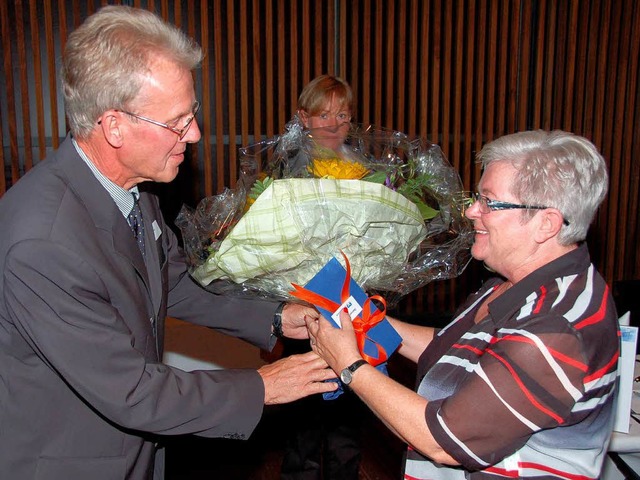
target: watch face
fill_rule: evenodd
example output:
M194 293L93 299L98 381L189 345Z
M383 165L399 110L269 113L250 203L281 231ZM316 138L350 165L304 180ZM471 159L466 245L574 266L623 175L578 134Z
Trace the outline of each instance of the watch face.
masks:
M341 372L340 377L342 382L346 385L347 385L351 382L352 378L352 373L347 369L345 369Z

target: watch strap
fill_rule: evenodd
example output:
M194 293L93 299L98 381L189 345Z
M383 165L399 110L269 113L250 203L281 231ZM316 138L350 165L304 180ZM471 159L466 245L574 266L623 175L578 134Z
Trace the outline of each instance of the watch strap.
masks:
M367 363L364 359L359 359L346 368L353 374L358 368Z
M273 318L272 323L272 327L273 335L278 338L283 338L284 336L282 328L282 312L286 302L281 302L275 312Z

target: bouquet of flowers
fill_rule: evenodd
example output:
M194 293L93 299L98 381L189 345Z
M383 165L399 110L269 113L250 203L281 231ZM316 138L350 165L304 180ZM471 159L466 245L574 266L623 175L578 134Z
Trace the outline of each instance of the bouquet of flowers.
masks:
M304 285L332 258L342 259L344 253L351 265L351 276L366 292L383 294L391 305L411 291L437 279L451 278L460 274L469 262L473 228L464 216L464 199L460 177L447 161L438 146L399 132L353 123L344 142L337 150L323 146L322 133L306 131L295 116L283 134L241 149L241 174L236 188L202 200L195 210L184 205L176 220L191 267L191 274L199 283L215 291L256 294L289 301L292 284Z

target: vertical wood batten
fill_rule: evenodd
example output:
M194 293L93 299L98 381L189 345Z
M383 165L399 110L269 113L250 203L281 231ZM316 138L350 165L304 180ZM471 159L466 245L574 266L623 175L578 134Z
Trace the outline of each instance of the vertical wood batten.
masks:
M439 141L446 159L451 162L452 152L451 135L453 128L450 122L452 109L454 108L453 97L456 93L452 93L451 85L455 78L452 72L459 60L454 56L455 51L452 47L452 34L454 24L453 17L452 2L445 2L442 14L442 23L443 27L440 31L441 35L441 70L440 75L442 87L441 101L442 105L441 114L437 119L439 139L434 141ZM451 307L448 302L455 287L455 281L434 283L434 296L431 303L435 300L435 308L439 311L448 311Z
M417 128L418 96L417 96L419 80L418 75L418 65L420 62L420 51L418 41L418 24L419 12L417 0L410 0L409 8L407 13L408 17L408 27L409 31L408 40L408 79L406 97L407 120L406 127L407 133L412 136L417 135ZM400 106L404 105L400 102Z
M521 16L521 7L517 4L510 4L509 14L507 20L509 27L509 31L507 37L508 46L505 50L504 54L508 62L507 83L508 97L506 105L504 120L505 128L504 133L520 130L518 126L518 111L520 90L518 89L520 74L520 61L526 54L526 48L524 51L520 42L522 21ZM523 52L522 55L514 56L509 53L515 51Z
M277 117L276 128L276 132L280 133L286 121L283 101L286 95L287 79L285 63L286 54L285 35L282 33L285 32L285 26L287 22L287 10L284 0L280 0L278 6L278 26L276 62L277 66L276 74L277 82L277 100L276 113Z
M161 0L160 3L160 14L167 22L169 19L169 7L168 0Z
M495 136L495 106L498 95L496 91L496 82L500 77L502 72L499 71L498 56L498 33L500 26L498 19L498 2L489 2L487 48L488 46L487 63L487 74L485 90L485 109L483 113L483 127L484 143L491 141Z
M543 52L545 49L545 77L543 81L542 89L543 95L541 99L542 104L541 109L542 115L539 127L548 130L551 128L551 114L553 105L552 103L553 99L554 71L555 66L554 62L556 46L556 10L551 6L547 11L548 13L547 22L541 18L545 32L545 43L541 45Z
M53 37L53 17L50 2L43 2L44 10L45 37L47 53L47 60L49 87L49 99L50 113L49 117L51 122L51 134L52 148L56 149L59 144L58 104L58 98L57 93L58 91L56 79L57 75L55 62L56 56L55 49L55 45Z
M30 91L27 72L28 66L25 61L21 61L18 66L21 86L21 102L22 124L22 130L24 150L24 170L28 171L33 165L32 137L31 126L31 112L29 104L30 96ZM23 7L21 2L15 2L15 17L17 50L18 58L23 59L27 58L25 39ZM4 17L4 13L0 13Z
M610 233L609 229L614 228L617 217L616 213L618 206L615 201L618 192L613 190L619 186L619 177L618 164L613 164L609 162L615 142L612 136L615 134L614 114L610 114L603 117L601 138L596 144L606 159L609 167L610 190L599 210L594 227L596 231L591 235L599 240L592 247L592 252L595 251L596 258L602 267L602 274L612 273L607 248ZM611 23L608 29L607 51L605 56L606 70L605 83L610 86L604 92L604 104L607 111L613 112L616 104L616 99L620 93L616 91L616 79L617 75L616 68L620 60L619 53L619 47L620 43L618 23L619 18L618 3L614 1L610 19Z
M384 126L382 115L382 108L384 101L381 94L384 90L383 73L383 49L382 42L383 44L382 30L384 11L384 6L381 0L374 0L375 6L373 16L374 24L373 22L374 29L372 35L374 36L373 87L375 94L372 98L373 102L373 115L372 122L377 125Z
M31 0L29 4L29 16L31 28L31 39L32 58L34 69L34 86L36 109L39 159L43 159L46 155L46 134L45 129L44 96L44 86L41 64L41 55L39 35L38 21L37 6L37 0Z
M425 107L427 111L425 130L430 141L438 144L443 148L440 135L441 131L440 116L441 99L440 94L440 84L442 73L442 15L441 2L434 1L429 3L429 8L427 28L428 40L427 61L430 68L425 79L425 87L427 94ZM416 305L417 309L435 309L436 287L433 282L416 293L417 297ZM446 147L442 151L446 154Z
M253 0L252 11L252 43L253 81L253 90L252 103L254 111L253 116L253 129L254 139L256 143L262 140L262 133L264 130L264 125L262 121L262 58L261 53L262 49L261 36L261 24L259 15L260 11L260 0ZM262 168L259 164L258 168Z
M10 45L8 31L8 13L6 13L7 5L3 2L0 6L0 43L5 57L10 49ZM4 136L3 134L2 148L0 150L0 165L2 165L2 174L0 177L0 194L3 194L7 190L6 171L7 162L5 158L4 149L5 145ZM4 70L3 74L7 76L11 73L7 68L7 63L3 57L3 65ZM0 126L3 126L3 109L0 108ZM9 152L9 162L12 162L11 152ZM10 91L7 87L7 93Z
M450 124L451 110L453 107L452 103L451 84L453 80L451 72L453 67L457 61L453 55L451 35L453 27L451 2L446 2L442 14L442 22L443 28L439 30L441 36L440 43L441 47L439 56L440 72L439 78L442 86L442 93L438 97L442 105L441 112L436 121L439 138L433 141L440 143L446 158L450 160L451 154L450 134L452 129Z
M191 144L187 146L190 155L187 157L193 177L191 182L192 186L192 199L196 200L202 197L204 176L202 167L203 161L201 157L198 144ZM184 27L189 37L196 40L206 54L206 44L202 39L201 35L196 35L196 22L195 18L198 11L194 8L190 8L184 13L179 3L177 3L174 10L175 20L176 24L182 26L184 21ZM205 133L204 124L200 119L203 115L204 108L208 108L210 100L208 93L208 89L203 89L204 81L203 72L204 58L202 65L193 74L194 81L196 89L196 99L201 102L201 109L196 120L199 129L203 138L208 138ZM201 141L202 144L210 142ZM199 85L195 82L200 81Z
M238 93L236 89L236 64L237 60L235 39L236 37L235 16L234 5L236 0L227 0L226 10L227 18L227 35L226 39L227 47L227 60L226 64L227 76L225 102L227 105L227 118L226 122L228 143L226 142L224 132L222 138L217 139L218 147L224 152L226 149L226 161L223 157L223 164L219 166L218 175L219 181L217 194L222 192L225 187L235 184L237 177L237 143L236 139L237 123L237 116L236 99Z
M59 56L61 59L67 42L68 29L67 26L67 12L66 14L67 3L63 0L58 0L58 27L57 31L59 39L60 51ZM64 124L63 138L65 133L69 131L69 127L64 105L64 99L61 97L62 107L62 116L61 120ZM70 8L74 8L73 3ZM57 88L55 91L57 94Z
M182 11L181 4L178 2L174 4L173 14L174 16L174 22L177 27L182 28ZM193 33L191 32L187 29L187 31L193 38Z
M396 57L394 51L394 47L396 40L396 25L395 6L394 2L389 2L386 9L381 9L377 17L376 32L381 39L386 45L382 51L384 56L379 63L378 77L377 78L380 91L386 92L377 102L381 107L384 106L384 110L381 109L379 113L379 124L384 126L390 129L394 129L394 120L395 116L394 107L394 101L397 95L397 85L395 81L395 77ZM386 31L382 26L386 25Z
M15 94L16 90L13 76L12 61L12 50L11 33L9 23L9 17L8 6L4 1L0 6L0 26L2 37L4 77L6 84L7 114L7 121L8 125L11 180L12 184L16 182L20 176L19 167L19 150L17 136L17 122L16 101ZM4 162L3 164L3 181L5 175Z
M393 41L397 44L397 78L395 99L394 106L395 115L394 116L393 129L399 131L407 133L406 123L407 107L406 95L407 91L407 73L409 70L407 63L407 52L408 24L406 2L399 2L397 10L398 25L397 32L397 41Z
M509 2L496 3L495 14L496 22L495 34L496 42L495 48L496 56L496 70L497 74L494 80L495 84L495 101L490 103L495 113L491 112L491 117L495 118L495 124L491 130L496 136L500 136L505 133L506 129L505 122L509 109L511 98L508 86L509 71L508 52L511 48L510 41L510 30L511 24L509 16Z
M213 9L213 25L214 57L215 71L214 69L215 96L214 100L215 116L215 130L216 170L215 175L216 181L214 190L207 195L212 195L221 192L224 187L225 148L224 135L225 107L224 88L224 77L225 65L223 62L223 26L222 19L221 2L214 2Z
M530 123L527 127L536 128L542 128L542 108L543 88L546 50L543 47L546 37L546 29L543 17L546 16L546 2L541 2L539 8L537 21L531 26L534 32L533 36L538 40L534 42L535 59L532 66L533 70L534 80L532 85L531 104Z
M361 102L358 106L362 113L360 120L366 123L371 123L372 119L370 104L371 80L371 67L370 60L372 56L369 53L372 44L371 39L371 29L368 24L370 17L370 2L364 0L363 4L362 27L362 40L363 50L361 71L362 85L360 93Z
M420 47L417 51L419 52L419 81L417 82L419 99L418 110L418 115L416 129L417 133L422 137L427 138L431 141L435 141L428 136L428 96L429 74L432 69L429 60L428 53L430 49L429 38L429 4L430 0L426 0L422 5L421 18L420 24L421 26L419 38Z
M289 82L289 100L290 107L285 113L286 118L291 118L297 109L297 100L303 86L299 79L299 69L300 71L298 56L298 42L293 40L294 36L298 30L298 7L297 2L291 2L290 13L291 34L289 36L289 45L290 53L288 61L290 67Z
M575 2L569 5L568 18L566 31L567 37L563 43L566 47L562 60L559 62L563 67L565 74L565 78L563 85L565 91L564 98L564 102L560 102L564 116L560 124L562 129L566 131L575 131L574 126L575 110L576 102L574 96L576 92L576 68L577 50L580 46L578 42L578 25L581 21L578 17L578 3Z
M240 104L241 132L241 146L249 144L249 114L252 110L249 107L249 103L248 99L249 89L248 72L249 62L248 47L251 43L247 28L248 22L247 14L250 11L246 3L252 0L243 0L243 4L240 8L240 36L241 40L240 45ZM232 175L231 181L231 185L235 185L239 173L236 170L236 176ZM236 169L238 164L236 159ZM238 151L236 146L235 151Z
M302 72L303 84L307 84L311 79L311 68L310 49L311 39L310 41L311 30L310 9L309 2L302 2L302 17L301 21L302 41Z
M0 147L0 165L2 165L2 175L0 175L0 194L4 194L7 190L8 186L7 186L5 170L6 170L7 160L5 159L4 148L4 141L1 149ZM0 108L0 126L3 121L3 112Z
M606 233L605 252L611 252L604 259L604 273L609 279L614 276L619 264L619 250L624 250L624 244L626 237L627 221L627 208L622 201L622 195L626 192L629 172L625 169L625 162L608 162L610 169L610 191L607 199L608 217L608 223L605 229ZM628 40L631 36L631 23L616 19L619 23L617 30L615 50L614 58L616 74L610 82L616 86L612 90L612 97L609 103L614 106L612 117L611 133L607 136L612 139L609 149L609 158L619 158L623 160L621 155L624 139L625 107L630 101L628 88L629 50ZM623 12L619 10L613 14L622 16Z
M323 8L327 2L312 2L312 22L313 41L310 49L311 59L311 79L325 72L323 65L323 55L329 53L323 48L324 30L323 16L326 19L327 29L331 27L329 24L330 22L328 17L323 14ZM331 65L329 69L333 70L333 65Z
M430 56L430 63L432 67L432 71L429 76L430 80L429 101L430 109L429 128L430 132L429 137L432 142L437 143L444 147L441 142L440 131L441 126L439 122L441 102L440 83L442 72L442 34L441 25L442 23L441 2L433 2L429 28L432 32L430 39L432 52Z
M273 4L272 0L266 0L265 11L265 40L266 48L264 65L265 65L266 86L265 91L265 104L266 108L265 112L266 122L266 136L269 138L274 135L274 121L275 107L273 95L274 87L274 63L273 59L274 55L273 42L274 33L273 24Z
M531 61L532 49L532 26L531 22L532 14L532 7L530 2L522 2L523 11L519 16L518 22L521 27L518 37L518 47L522 52L518 61L517 92L516 119L517 130L523 130L527 129L528 123L528 103L529 93L531 85L529 72L532 67Z
M633 6L629 54L630 58L628 69L629 74L628 87L628 102L626 106L624 129L621 140L623 145L620 156L626 181L620 195L622 205L625 210L625 214L622 220L627 227L622 248L615 248L617 255L616 270L614 278L640 278L640 255L637 248L638 238L638 202L640 195L639 187L640 181L640 161L633 162L634 154L634 140L637 135L637 125L632 120L638 108L638 95L639 89L638 74L640 66L640 49L632 47L640 45L640 5L636 1ZM630 258L623 254L628 250L632 251Z
M209 28L209 18L207 5L203 2L200 6L199 14L200 20L201 41L200 43L204 52L204 56L201 69L202 87L202 107L201 111L202 119L202 124L199 124L202 135L204 139L203 146L202 171L204 192L204 196L209 196L213 193L212 149L210 140L212 133L211 129L212 121L211 109L217 110L214 102L218 102L215 94L212 102L210 85L212 81L210 74L212 62L217 67L216 60L215 50L211 48L208 41L210 29Z
M463 134L464 111L463 110L463 97L465 96L464 79L464 35L465 30L464 21L464 13L457 10L454 20L453 34L455 39L451 51L454 52L453 57L454 80L453 87L452 132L452 145L450 161L455 170L459 172L462 177L461 166L461 154Z
M568 47L567 43L570 39L568 32L569 27L568 22L568 2L559 2L556 6L557 20L557 27L554 32L556 41L554 47L553 54L554 58L553 77L553 86L549 90L553 92L553 97L550 102L549 115L549 125L548 129L559 128L563 128L565 117L566 119L565 104L566 93L563 82L567 79L565 59Z
M333 75L337 75L337 58L335 49L337 32L336 27L336 12L334 2L328 2L327 6L326 21L326 34L319 38L323 39L321 48L326 52L326 64L321 64L320 70L317 73L317 75L329 72ZM318 19L316 20L321 26L323 22ZM323 59L322 51L318 58Z
M591 20L590 15L588 14L581 19L577 21L576 46L575 64L574 66L575 84L572 96L574 104L573 107L573 119L570 131L581 132L584 136L584 110L585 100L587 59L589 43L589 27Z
M351 80L353 72L351 66L348 61L347 44L348 39L347 30L347 6L345 0L340 0L338 14L338 29L335 41L334 49L338 51L337 55L338 57L338 70L336 73L351 84ZM352 46L353 55L356 55L357 49L357 45ZM357 14L355 17L354 25L357 24ZM357 66L357 57L353 63Z

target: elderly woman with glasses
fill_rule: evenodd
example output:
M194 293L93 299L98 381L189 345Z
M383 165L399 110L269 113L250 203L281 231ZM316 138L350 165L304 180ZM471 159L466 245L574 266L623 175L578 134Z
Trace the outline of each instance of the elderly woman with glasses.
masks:
M613 425L613 403L618 352L617 317L609 289L591 262L585 240L587 230L607 190L608 178L604 159L587 139L561 131L530 131L505 136L486 145L478 155L484 169L474 201L465 213L475 226L475 238L471 253L499 276L487 282L459 308L450 324L440 330L389 319L404 339L399 352L417 363L417 393L409 390L362 361L347 313L341 312L343 329L335 329L323 318L308 321L312 346L348 382L350 387L395 434L409 445L405 467L405 479L562 478L598 478Z

